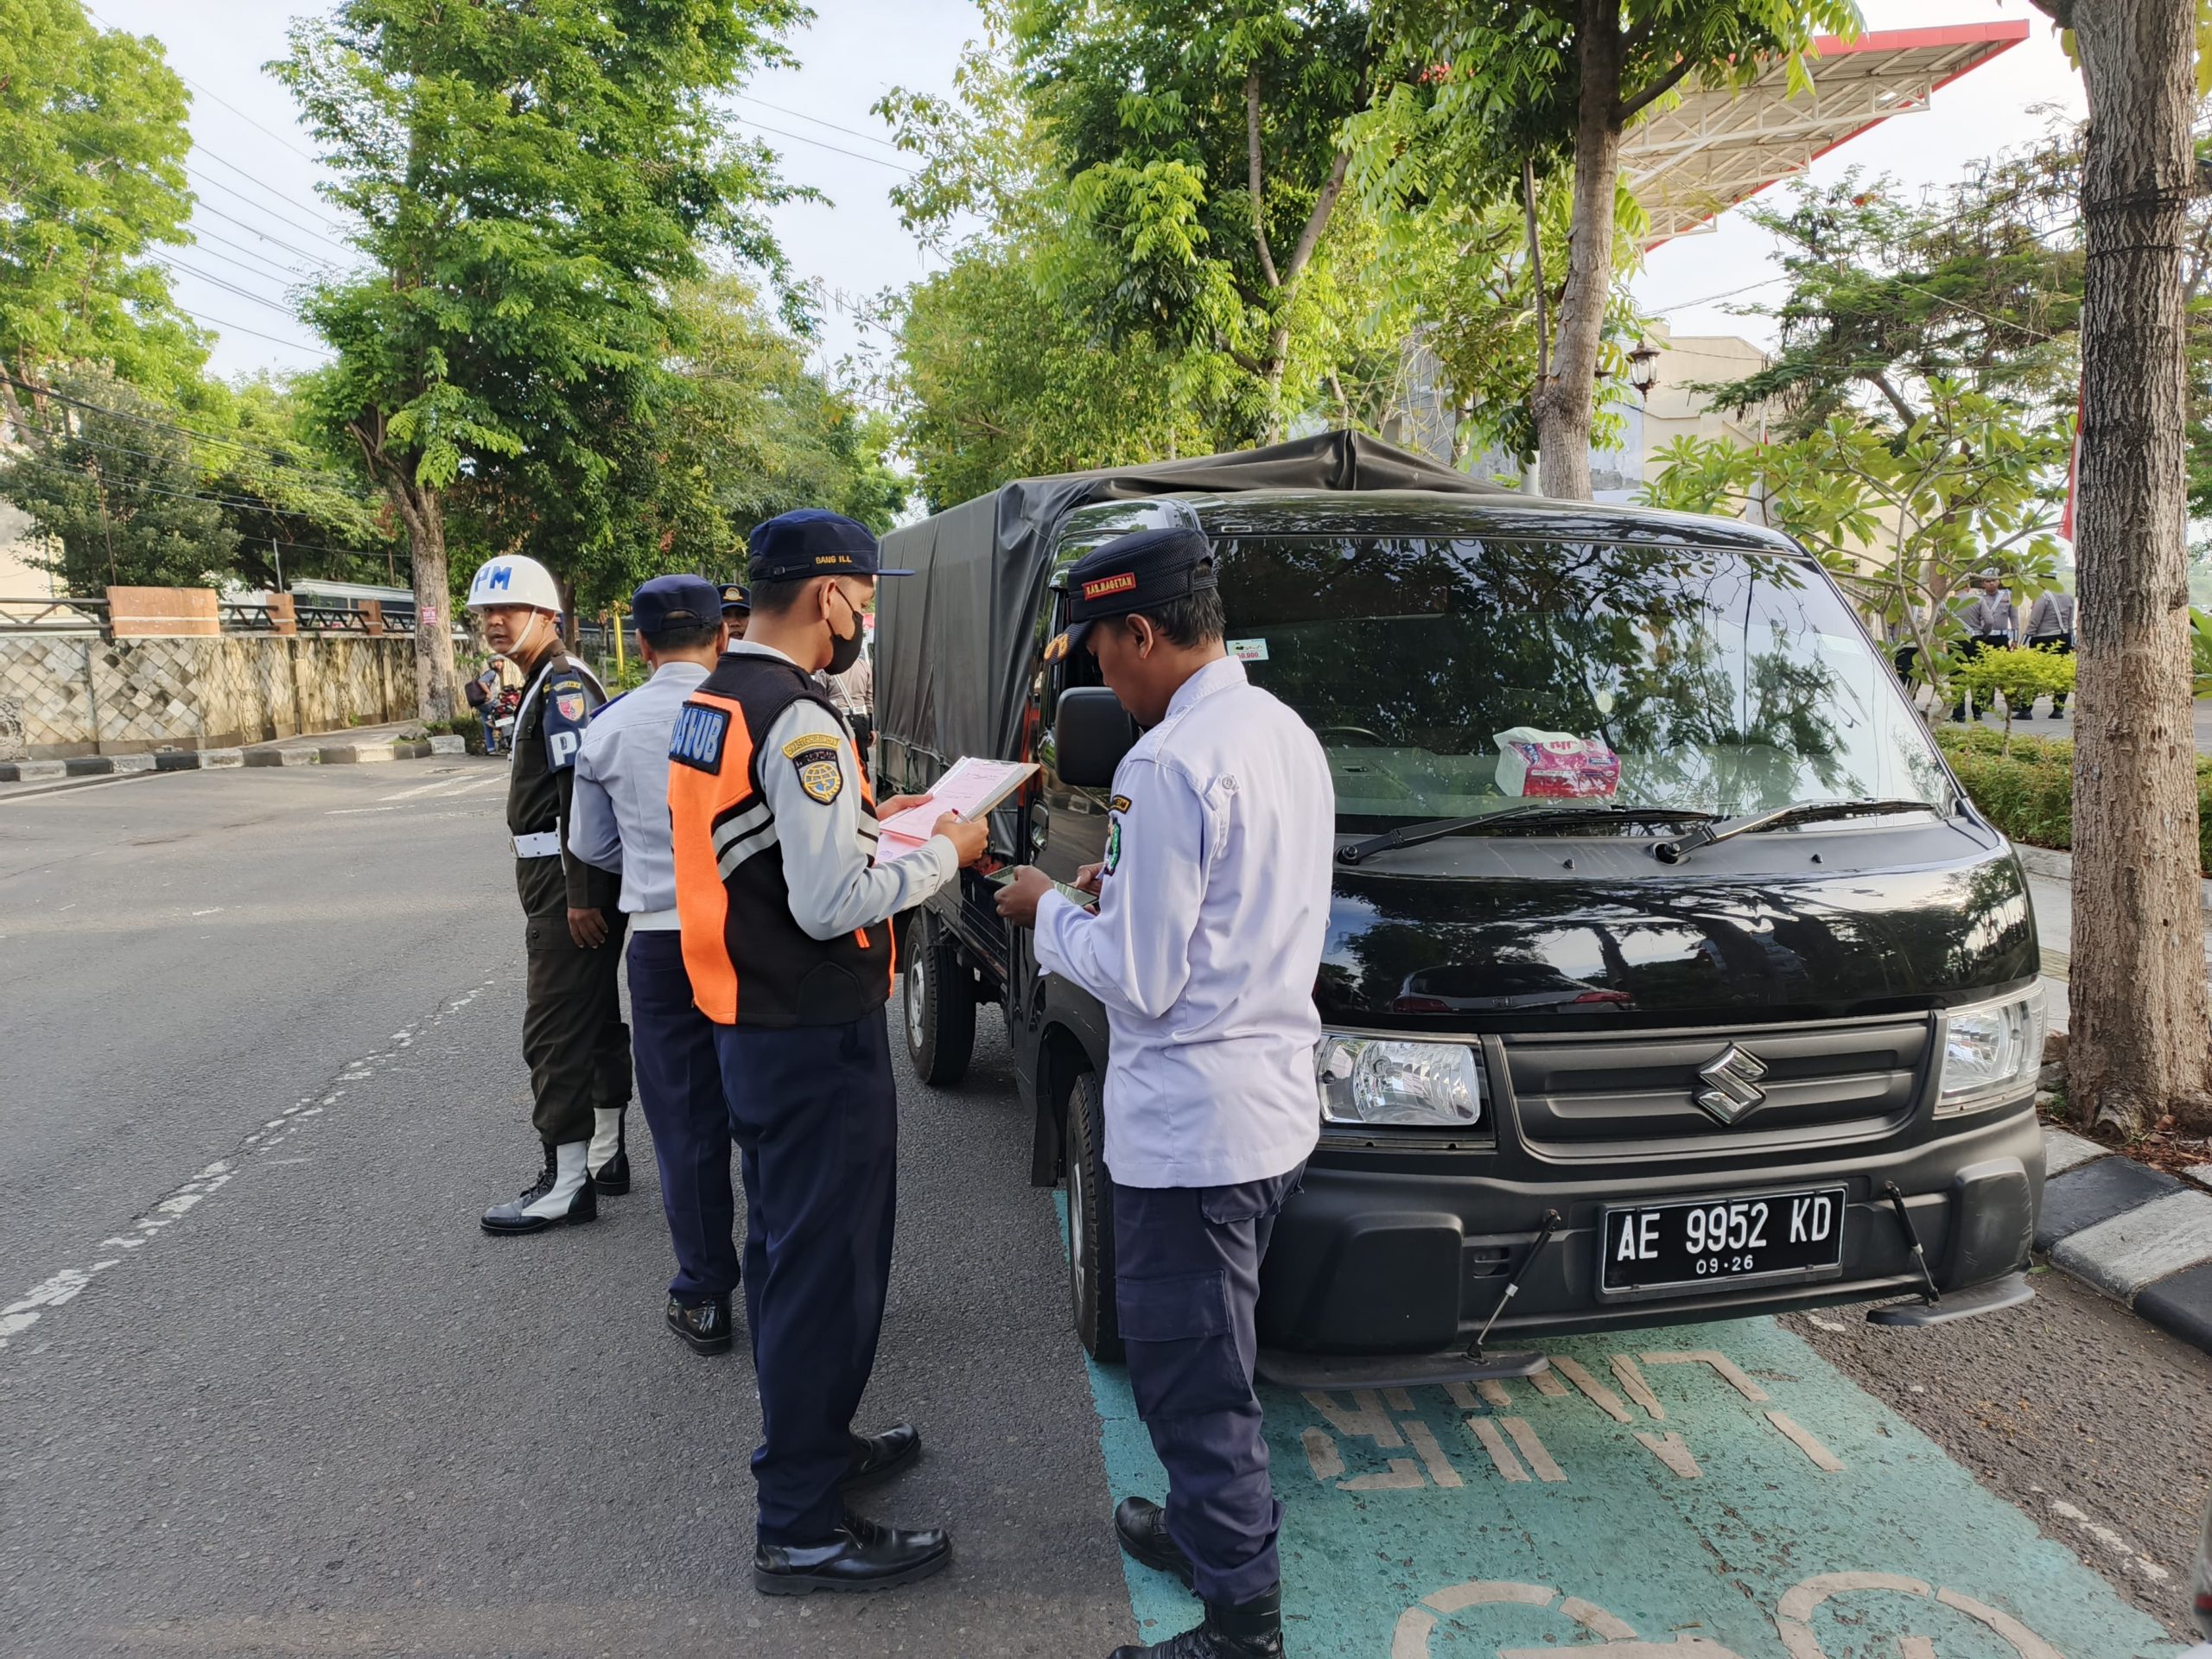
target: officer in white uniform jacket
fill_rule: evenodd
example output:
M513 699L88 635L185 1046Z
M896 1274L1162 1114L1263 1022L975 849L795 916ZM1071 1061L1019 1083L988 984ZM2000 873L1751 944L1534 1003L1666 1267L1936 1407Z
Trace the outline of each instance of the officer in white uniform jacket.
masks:
M1205 1622L1157 1647L1119 1649L1114 1658L1248 1659L1281 1654L1278 1524L1253 1379L1259 1272L1277 1211L1296 1187L1319 1129L1313 1057L1320 1032L1313 996L1325 935L1333 843L1333 790L1323 750L1303 722L1229 657L1210 547L1202 531L1179 528L1129 535L1094 550L1069 570L1070 650L1093 650L1106 683L1147 730L1116 770L1104 863L1083 874L1100 899L1096 914L1069 901L1037 870L1024 868L999 897L1001 914L1035 929L1038 963L1094 994L1106 1007L1112 1041L1103 1091L1104 1158L1111 1178L1118 1319L1135 1397L1170 1481L1166 1509L1133 1496L1114 1517L1123 1548L1142 1562L1179 1574L1206 1603Z

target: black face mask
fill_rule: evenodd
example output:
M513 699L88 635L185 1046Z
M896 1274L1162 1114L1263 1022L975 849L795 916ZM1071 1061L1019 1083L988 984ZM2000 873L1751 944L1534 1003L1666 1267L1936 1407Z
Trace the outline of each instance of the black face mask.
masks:
M839 588L836 594L845 602L853 617L853 631L850 635L840 635L833 629L831 633L832 649L826 671L832 676L839 676L850 670L860 658L864 641L864 630L860 615Z

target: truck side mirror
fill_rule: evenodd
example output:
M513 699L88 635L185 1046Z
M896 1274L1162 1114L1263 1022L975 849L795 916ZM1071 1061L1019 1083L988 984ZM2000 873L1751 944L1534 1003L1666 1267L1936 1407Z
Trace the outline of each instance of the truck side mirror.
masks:
M1076 788L1097 788L1110 785L1119 762L1135 743L1138 735L1135 722L1110 690L1102 686L1065 688L1058 697L1055 715L1056 769L1062 782Z

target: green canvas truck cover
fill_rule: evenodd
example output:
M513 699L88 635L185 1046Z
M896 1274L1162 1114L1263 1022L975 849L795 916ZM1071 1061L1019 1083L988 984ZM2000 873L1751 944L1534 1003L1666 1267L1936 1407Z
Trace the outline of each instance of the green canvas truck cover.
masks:
M1363 435L1340 429L1255 450L1017 480L885 537L882 564L916 574L884 580L878 593L874 714L880 733L947 761L964 754L1019 760L1024 710L1040 643L1033 635L1056 533L1071 511L1092 503L1185 493L1208 495L1255 490L1418 490L1488 496L1512 493Z

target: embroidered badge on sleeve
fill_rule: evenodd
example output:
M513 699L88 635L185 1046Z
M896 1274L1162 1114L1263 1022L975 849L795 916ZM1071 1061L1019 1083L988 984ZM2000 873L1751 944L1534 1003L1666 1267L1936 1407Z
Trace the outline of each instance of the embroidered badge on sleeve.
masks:
M840 744L834 736L811 733L795 739L783 746L783 753L793 764L803 790L810 798L827 806L839 797L844 784Z
M557 673L545 687L543 725L549 768L556 772L572 767L590 717L583 679L574 673Z

